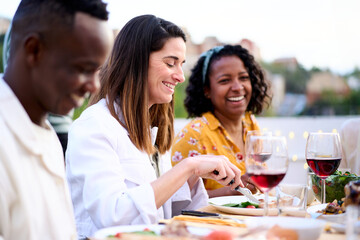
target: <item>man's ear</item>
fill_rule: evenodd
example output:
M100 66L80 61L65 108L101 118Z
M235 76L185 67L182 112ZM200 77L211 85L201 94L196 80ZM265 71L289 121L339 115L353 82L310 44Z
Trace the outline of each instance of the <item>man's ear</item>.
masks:
M40 38L39 34L33 33L32 33L27 36L25 41L24 42L24 49L26 61L29 65L33 66L37 64L38 63L44 49L44 47L43 43Z

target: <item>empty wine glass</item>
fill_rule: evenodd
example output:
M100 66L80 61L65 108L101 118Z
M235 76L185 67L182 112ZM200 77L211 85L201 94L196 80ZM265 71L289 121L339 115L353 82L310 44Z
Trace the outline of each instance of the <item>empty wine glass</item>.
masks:
M288 158L287 145L285 137L272 136L268 135L253 135L249 137L246 156L245 160L247 172L254 184L263 191L265 196L264 207L264 216L268 216L268 192L273 188L278 185L285 176L288 168Z
M247 148L249 145L248 141L249 143L250 136L272 136L272 132L268 131L254 130L252 130L247 132L244 147L245 145L245 154L250 151L248 151ZM262 151L264 152L259 153L258 158L262 158L265 162L268 158L270 153Z
M306 156L307 164L316 175L321 178L321 203L326 203L326 196L325 179L329 176L333 174L338 168L340 164L342 158L342 154L340 138L338 133L310 133L307 139L306 150Z

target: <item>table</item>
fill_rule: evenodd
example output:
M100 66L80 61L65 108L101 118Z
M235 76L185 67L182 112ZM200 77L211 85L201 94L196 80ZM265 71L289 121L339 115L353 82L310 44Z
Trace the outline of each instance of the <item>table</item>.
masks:
M232 232L236 234L241 234L246 232L247 230L246 228L232 227L228 226L224 226L214 225L206 224L207 226L208 227L219 230L224 230ZM345 234L337 233L328 233L324 231L321 235L319 239L320 240L345 240L346 238ZM253 216L251 216L233 215L224 213L219 211L214 207L210 205L207 206L197 210L202 211L204 211L214 213L219 213L223 215L227 215L233 217L241 219L249 218ZM188 225L193 226L204 226L204 224L196 223L187 223Z

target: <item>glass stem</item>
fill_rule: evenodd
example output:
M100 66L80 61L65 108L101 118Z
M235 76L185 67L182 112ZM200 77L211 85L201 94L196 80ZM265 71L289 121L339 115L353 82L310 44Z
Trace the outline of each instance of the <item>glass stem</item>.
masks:
M265 200L264 209L264 216L269 216L268 211L268 193L267 191L263 194L265 195L265 199L264 202Z
M321 202L322 204L326 203L326 180L321 178Z

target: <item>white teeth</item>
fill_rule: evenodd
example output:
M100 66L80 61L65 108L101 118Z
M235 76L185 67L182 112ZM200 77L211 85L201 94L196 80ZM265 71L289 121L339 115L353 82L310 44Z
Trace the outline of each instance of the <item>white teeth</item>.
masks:
M230 101L239 101L243 99L244 97L245 96L241 96L237 97L231 97L227 99Z
M72 94L70 95L74 102L76 102L77 106L77 107L81 106L84 100L84 97L80 96L76 94Z
M172 89L174 89L175 85L174 85L168 83L164 83L164 85Z

